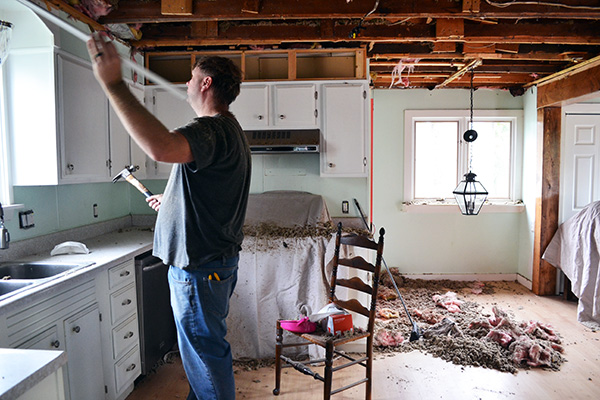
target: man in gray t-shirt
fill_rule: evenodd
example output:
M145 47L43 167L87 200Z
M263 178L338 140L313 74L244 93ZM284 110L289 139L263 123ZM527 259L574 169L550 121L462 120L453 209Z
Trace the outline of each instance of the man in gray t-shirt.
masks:
M251 162L249 147L244 134L236 119L229 111L229 105L240 93L241 73L230 60L220 57L199 58L192 70L192 78L187 84L188 102L199 116L186 125L170 131L138 102L122 80L120 60L114 46L98 34L88 41L88 50L93 61L94 72L119 117L133 139L154 160L175 164L163 195L154 195L147 199L149 205L158 212L154 241L154 253L170 266L168 277L173 311L178 333L178 345L190 387L189 399L235 399L235 389L230 345L225 339L226 329L225 319L229 308L229 300L237 282L238 254L243 239L242 228L245 217L250 182Z

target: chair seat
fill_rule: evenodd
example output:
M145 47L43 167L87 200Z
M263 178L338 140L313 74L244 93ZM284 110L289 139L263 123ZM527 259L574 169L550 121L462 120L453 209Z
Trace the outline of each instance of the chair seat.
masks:
M326 332L322 331L318 331L312 333L294 334L317 345L324 347L326 347L327 343L333 343L334 347L365 338L370 336L370 332L359 332L338 337L333 336Z

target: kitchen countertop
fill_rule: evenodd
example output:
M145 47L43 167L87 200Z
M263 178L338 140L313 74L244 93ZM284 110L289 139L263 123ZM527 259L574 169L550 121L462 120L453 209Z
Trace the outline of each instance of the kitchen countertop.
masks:
M0 400L9 400L16 399L47 377L56 371L67 362L67 357L65 352L56 350L36 350L14 349L0 349L0 391Z
M63 289L67 285L72 285L85 280L98 273L119 263L152 249L153 239L153 231L149 228L132 227L122 229L82 241L90 251L88 254L71 254L50 256L50 252L37 254L10 261L42 262L62 264L70 264L74 263L89 264L88 266L74 270L19 292L0 301L0 315L11 311L16 308L45 296L54 291Z

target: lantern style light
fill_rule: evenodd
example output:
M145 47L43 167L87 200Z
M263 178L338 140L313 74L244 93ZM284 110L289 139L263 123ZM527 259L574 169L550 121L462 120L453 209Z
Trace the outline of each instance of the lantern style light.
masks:
M461 181L453 192L458 205L463 215L477 215L487 198L488 192L481 183L475 180L476 174L470 172L464 175L465 180Z
M472 151L470 151L469 168L469 172L464 175L465 180L461 181L453 192L458 205L463 215L477 215L487 198L488 193L482 184L475 179L476 175L471 171ZM470 128L463 135L463 139L468 142L471 150L471 143L477 138L478 134L473 128L473 69L471 69L470 92Z

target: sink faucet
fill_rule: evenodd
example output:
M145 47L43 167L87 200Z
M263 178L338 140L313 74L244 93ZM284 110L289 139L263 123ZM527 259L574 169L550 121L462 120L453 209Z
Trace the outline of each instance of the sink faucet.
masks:
M0 202L0 249L8 249L9 245L10 237L8 230L5 226L4 223L4 211Z

